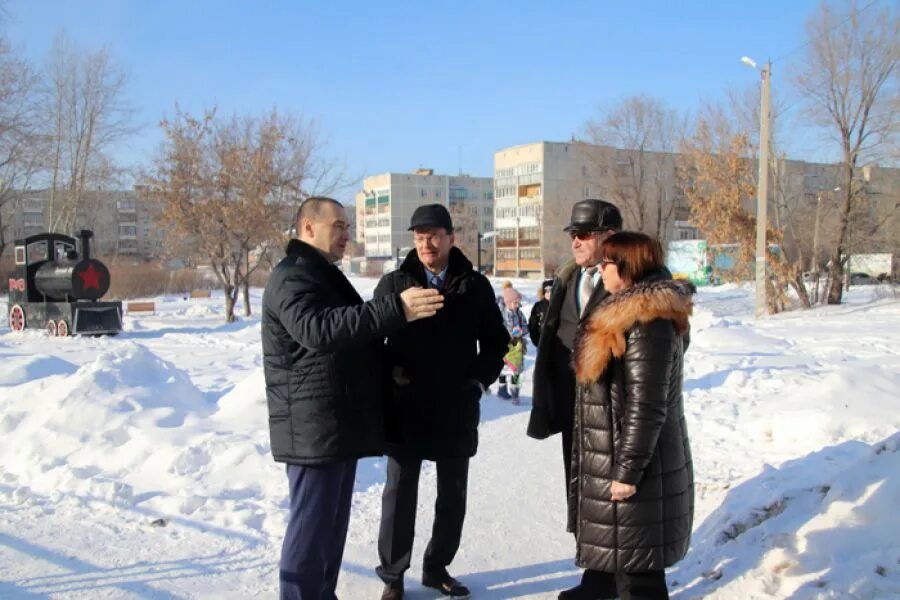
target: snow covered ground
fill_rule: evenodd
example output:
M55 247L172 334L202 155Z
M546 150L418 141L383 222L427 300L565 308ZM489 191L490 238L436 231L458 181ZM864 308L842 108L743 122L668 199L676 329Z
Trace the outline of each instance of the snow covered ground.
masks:
M224 325L218 301L159 297L156 315L127 317L125 332L115 338L49 339L43 331L14 334L0 325L0 598L272 598L277 588L277 561L286 514L286 482L283 468L270 460L257 316ZM846 305L752 320L752 290L724 285L700 291L685 375L686 403L698 484L694 540L688 557L668 573L674 598L900 598L900 593L900 300L889 287L862 287L852 290ZM483 399L480 452L472 464L467 520L462 547L450 571L473 588L473 598L552 597L578 580L572 537L565 533L564 498L559 440L534 441L524 436L530 397L517 407L490 395ZM384 459L361 461L339 593L341 598L377 598L382 586L374 574ZM427 466L421 485L418 533L407 595L414 600L436 597L418 584L420 559L431 528L435 472ZM355 278L357 289L369 296L376 281ZM531 301L537 283L519 282ZM251 297L257 310L261 291Z

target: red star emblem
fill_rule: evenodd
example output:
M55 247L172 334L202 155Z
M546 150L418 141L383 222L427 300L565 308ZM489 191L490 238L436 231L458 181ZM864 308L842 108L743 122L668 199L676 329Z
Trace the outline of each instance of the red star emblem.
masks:
M100 278L101 274L99 271L95 270L93 264L89 264L88 268L81 272L77 273L82 280L82 287L86 290L91 288L99 290L100 288Z

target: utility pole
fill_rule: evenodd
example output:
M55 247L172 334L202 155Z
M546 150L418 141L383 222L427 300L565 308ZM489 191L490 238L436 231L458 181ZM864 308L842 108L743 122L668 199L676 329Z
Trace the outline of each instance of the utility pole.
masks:
M768 187L769 150L770 142L770 113L769 109L770 97L771 63L769 60L761 72L762 84L761 93L759 169L757 196L757 228L755 278L756 284L756 304L755 309L756 319L767 313L766 291L767 211Z

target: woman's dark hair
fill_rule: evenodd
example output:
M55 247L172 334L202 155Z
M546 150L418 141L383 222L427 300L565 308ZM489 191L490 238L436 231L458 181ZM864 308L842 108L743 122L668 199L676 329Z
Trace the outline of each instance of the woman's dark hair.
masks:
M637 283L649 275L664 268L664 257L662 247L658 240L640 232L625 231L616 233L603 240L601 247L603 260L615 262L620 277L633 283Z

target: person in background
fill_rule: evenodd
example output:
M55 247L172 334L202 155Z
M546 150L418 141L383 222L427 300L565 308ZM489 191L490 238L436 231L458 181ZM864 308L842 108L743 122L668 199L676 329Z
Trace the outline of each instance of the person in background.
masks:
M539 344L541 328L545 319L549 306L554 279L545 279L537 291L537 302L533 305L529 316L528 325L529 336L533 344L537 347Z
M507 351L504 357L505 368L499 379L498 396L505 399L513 399L514 403L518 405L521 373L526 352L526 343L524 339L527 323L521 308L521 294L510 284L507 288L504 284L503 293L503 304L501 308L501 312L506 329L510 336L510 340Z
M434 316L443 307L443 297L437 289L409 289L364 302L341 271L333 264L343 256L349 237L349 221L342 205L332 198L312 197L301 203L296 221L297 239L290 240L285 257L273 270L263 294L261 336L271 447L275 461L286 463L290 508L279 568L281 600L334 600L349 521L352 494L358 458L383 454L384 446L382 385L378 376L385 336L414 321Z
M660 600L668 598L665 569L682 559L689 548L694 510L694 485L692 461L682 399L683 359L695 287L689 282L657 278L663 267L663 251L659 241L637 232L618 232L601 243L602 282L608 295L586 312L574 343L573 364L577 383L572 472L569 495L569 530L576 534L576 564L586 569L579 585L559 594L559 600L592 600L618 597L624 600Z

